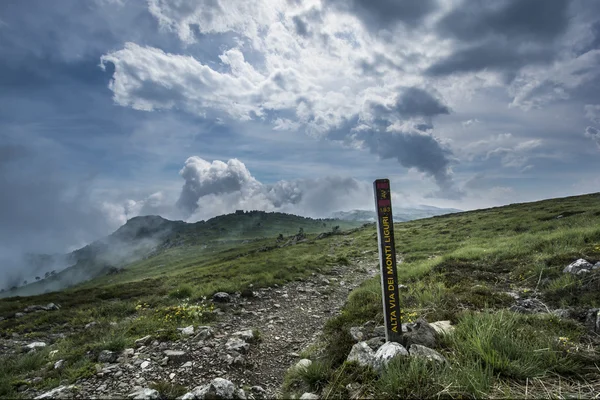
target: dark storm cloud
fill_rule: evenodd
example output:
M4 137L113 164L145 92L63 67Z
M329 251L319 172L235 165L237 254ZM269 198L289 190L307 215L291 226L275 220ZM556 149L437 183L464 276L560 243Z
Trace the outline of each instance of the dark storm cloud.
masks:
M417 1L407 0L325 0L325 4L333 7L337 9L351 13L357 16L367 28L375 32L383 28L390 28L399 23L405 24L409 26L414 26L418 24L428 15L438 7L437 0L421 0Z
M437 31L440 37L450 37L456 39L456 47L453 53L429 67L426 72L430 75L448 75L454 73L472 72L485 69L500 70L512 74L527 64L547 63L555 59L558 53L556 42L565 32L570 20L568 0L533 0L529 1L511 0L499 2L465 2L441 19L437 26Z
M510 38L540 42L550 42L562 34L567 29L569 17L567 0L512 0L508 1L495 1L491 2L467 1L446 15L438 24L438 31L442 37L452 36L462 41L472 42L489 35L497 35Z

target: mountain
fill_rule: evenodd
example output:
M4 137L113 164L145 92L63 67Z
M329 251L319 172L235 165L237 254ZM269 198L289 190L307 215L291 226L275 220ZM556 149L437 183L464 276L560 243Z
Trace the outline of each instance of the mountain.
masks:
M19 287L5 288L0 297L31 295L63 289L96 277L118 273L129 264L157 254L168 249L201 246L205 248L239 244L244 241L281 235L287 236L296 234L301 228L307 234L320 233L330 231L336 226L343 230L359 226L360 222L331 219L315 219L277 212L251 211L239 211L235 213L218 216L208 220L194 223L187 223L183 221L171 221L159 216L142 216L132 218L113 233L71 253L50 255L38 254L30 254L24 259L29 270L34 270L38 276L36 281Z
M425 205L420 205L413 207L393 207L393 217L395 222L409 221L419 219L427 218L440 215L462 212L462 210L451 208L441 208ZM331 214L331 218L334 218L347 221L357 221L374 222L376 219L376 212L369 210L352 210L350 211L339 211Z

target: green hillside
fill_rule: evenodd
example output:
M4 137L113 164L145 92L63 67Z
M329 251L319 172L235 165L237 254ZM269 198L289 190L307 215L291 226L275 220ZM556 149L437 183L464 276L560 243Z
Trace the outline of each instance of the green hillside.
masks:
M134 217L112 234L66 255L46 255L28 256L29 261L35 263L35 270L39 271L48 270L39 274L45 277L38 281L0 293L0 297L13 296L29 296L63 289L96 278L117 273L127 269L130 264L160 255L156 265L165 265L164 260L168 260L169 268L176 268L182 263L192 260L199 262L203 260L213 259L212 254L234 248L246 242L259 240L280 235L288 239L279 241L278 245L284 245L291 235L298 233L300 229L307 234L326 232L335 229L348 229L360 226L361 222L330 219L315 219L277 212L248 211L218 216L208 220L191 223L180 221L171 221L158 216ZM145 271L146 264L141 262L142 266L134 271ZM61 264L68 267L57 273L57 267Z
M372 320L376 325L383 324L379 276L367 280L351 293L342 313L327 322L324 339L303 354L314 361L304 373L290 372L283 387L288 396L314 391L326 398L349 398L351 391L375 398L438 397L454 398L491 397L592 397L600 385L598 335L589 327L589 310L600 307L600 268L585 275L564 274L562 268L581 257L593 263L600 261L600 193L581 196L460 213L395 224L396 249L403 262L398 266L399 281L408 287L401 291L404 323L423 317L428 321L450 320L456 328L455 333L441 338L436 348L449 362L442 365L410 359L395 360L381 375L345 361L353 343L348 329ZM121 350L146 334L158 335L161 340L176 340L178 327L211 321L210 305L202 299L218 291L233 292L299 280L316 273L324 273L337 266L377 261L376 232L373 224L347 230L348 226L332 231L339 222L306 220L302 225L289 225L291 216L262 214L227 216L201 223L202 229L185 225L166 236L178 245L164 246L120 270L62 291L31 297L14 297L0 300L0 337L7 339L16 333L32 340L69 332L78 333L54 340L52 346L35 354L16 354L5 350L0 357L0 397L16 397L24 379L43 375L36 387L49 389L94 373L94 363L88 355L107 349ZM58 303L62 309L49 313L29 313L17 318L11 317L31 304ZM66 367L60 371L46 368L51 349L61 349ZM531 298L543 305L543 310L525 314L509 310ZM140 231L125 226L114 234L136 238ZM101 331L75 329L91 322L105 323ZM174 320L165 316L176 306L182 312ZM278 224L264 224L267 218L278 218ZM569 311L560 315L550 312L557 309ZM307 237L296 236L301 226ZM240 218L248 218L248 224L239 224ZM160 231L160 222L152 228Z

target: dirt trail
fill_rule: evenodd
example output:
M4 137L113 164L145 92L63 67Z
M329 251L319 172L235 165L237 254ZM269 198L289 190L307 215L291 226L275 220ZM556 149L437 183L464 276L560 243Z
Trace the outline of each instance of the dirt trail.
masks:
M122 398L139 389L146 388L153 382L163 381L184 386L189 391L217 377L228 379L239 387L261 386L265 390L264 397L277 398L286 370L300 359L298 354L317 339L326 321L337 314L346 302L348 293L363 281L377 272L377 265L370 260L357 262L350 266L338 266L323 274L314 274L310 277L278 287L257 289L252 297L231 296L231 302L222 305L223 312L212 325L214 335L209 338L199 338L197 325L194 334L172 342L149 341L147 345L139 347L129 354L121 354L118 360L101 364L94 376L76 382L77 390L66 397L85 398ZM226 349L226 344L235 332L250 329L260 331L260 341L251 344L245 354ZM165 360L165 350L182 351L181 357Z

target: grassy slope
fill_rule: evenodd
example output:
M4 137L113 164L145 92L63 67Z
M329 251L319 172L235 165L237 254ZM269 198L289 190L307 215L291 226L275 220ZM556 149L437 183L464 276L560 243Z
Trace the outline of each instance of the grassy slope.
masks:
M466 397L536 397L590 396L600 385L597 335L591 335L579 324L550 315L518 315L505 310L514 300L504 292L511 291L525 298L535 296L542 299L549 308L570 307L584 315L587 309L600 306L600 270L584 278L562 274L562 268L580 257L592 262L600 261L600 195L594 194L455 214L396 224L396 248L405 261L399 267L399 281L409 287L401 295L405 323L423 316L429 321L448 319L457 325L456 334L443 338L438 349L450 360L449 366L436 366L416 361L401 360L395 363L379 378L373 373L344 362L352 344L348 329L370 320L383 324L379 277L367 281L352 293L342 315L328 322L323 352L315 351L312 356L317 362L304 374L290 373L285 386L290 392L322 389L325 397L348 397L347 384L357 385L377 398ZM376 233L372 230L362 230L356 234L356 245L376 253Z
M417 397L441 395L449 397L520 396L525 385L531 391L555 386L559 376L565 391L571 385L597 381L594 368L595 354L586 350L596 344L577 324L556 318L514 315L503 309L512 301L504 292L512 290L525 297L539 291L550 308L570 306L588 308L600 305L600 294L594 277L584 280L563 276L560 269L580 256L592 261L600 260L600 196L596 194L464 213L396 224L396 247L405 262L399 268L399 280L410 287L402 301L406 317L422 316L430 320L449 319L458 325L456 334L443 340L439 349L450 361L451 368L433 366L416 362L397 362L379 379L372 373L343 362L351 344L346 329L368 320L382 321L379 279L369 280L351 294L344 313L328 323L323 355L304 376L288 377L288 388L322 389L330 397L346 397L345 386L358 381L364 390L380 397ZM93 362L85 354L95 354L104 349L118 350L130 345L135 338L158 331L166 339L175 337L176 327L210 320L209 306L201 298L220 290L242 290L250 285L269 285L292 280L334 265L366 257L376 261L376 234L373 225L348 233L314 241L315 234L309 235L309 241L288 247L269 249L276 244L274 237L246 242L214 241L209 248L198 242L167 250L157 256L132 264L121 274L106 276L64 291L28 298L13 298L0 301L0 315L21 310L27 305L54 302L62 306L61 311L28 314L23 318L0 321L0 332L6 338L14 332L32 339L70 330L79 334L55 342L51 347L32 355L3 357L0 361L0 397L16 396L15 390L26 378L45 377L38 387L49 388L93 373ZM59 350L59 357L66 360L66 368L60 372L46 367L51 349ZM99 322L98 328L83 330L83 326L92 321Z

